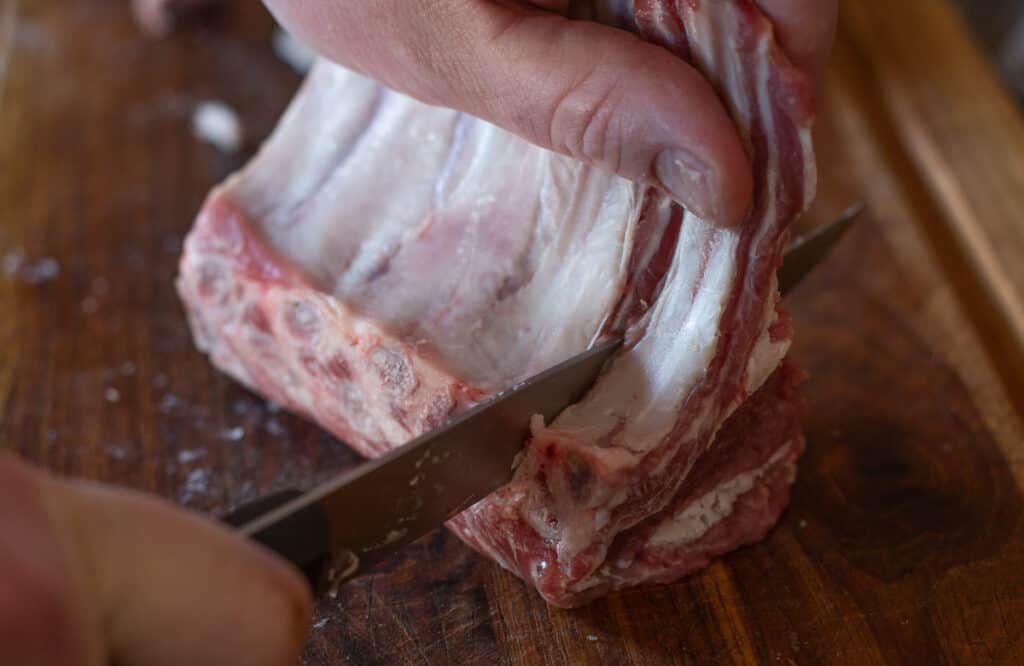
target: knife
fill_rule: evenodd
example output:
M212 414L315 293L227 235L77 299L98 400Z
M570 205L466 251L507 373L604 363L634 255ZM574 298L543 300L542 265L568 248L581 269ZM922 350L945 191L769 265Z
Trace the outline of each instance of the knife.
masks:
M238 529L241 534L273 550L303 570L312 583L334 591L343 582L362 573L511 480L514 462L529 434L529 421L538 413L549 423L563 410L580 399L597 379L605 363L622 344L621 338L604 342L474 406L448 423L306 492L291 488L245 504L223 517L222 521ZM864 208L859 204L848 208L838 219L807 236L795 239L787 248L778 276L781 293L787 294L825 257Z

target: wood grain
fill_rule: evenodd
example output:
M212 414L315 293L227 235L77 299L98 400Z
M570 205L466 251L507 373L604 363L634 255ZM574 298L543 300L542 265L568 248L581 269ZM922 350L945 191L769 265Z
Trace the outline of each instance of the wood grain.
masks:
M1024 405L1024 261L1024 129L1019 110L973 43L968 41L959 17L948 3L931 0L912 0L898 3L844 3L843 28L850 44L857 50L860 62L872 79L876 105L886 113L892 134L935 204L935 217L923 221L926 234L973 315L985 323L985 339L1020 407ZM907 26L914 26L915 39L905 39Z
M1024 257L1018 231L1023 125L948 9L932 0L846 2L834 64L823 94L818 140L822 171L821 198L801 226L816 226L859 197L870 211L834 255L789 301L799 332L794 354L808 371L808 446L790 510L769 537L676 584L616 594L575 612L548 608L517 579L475 555L444 531L434 533L331 599L321 599L305 657L306 664L445 664L1020 663L1024 658L1024 441L1016 369L1022 353L1007 295L1019 298ZM242 112L251 150L268 131L299 81L269 50L270 20L256 3L238 3L162 42L139 38L125 2L16 2L16 28L0 49L0 212L0 445L59 472L143 488L200 511L217 511L283 485L309 484L356 461L344 446L309 424L278 411L221 376L193 349L171 283L182 238L207 190L245 159L219 155L190 136L189 111L199 99L221 98ZM914 49L899 25L908 21L925 48ZM44 269L49 256L59 265L59 275Z

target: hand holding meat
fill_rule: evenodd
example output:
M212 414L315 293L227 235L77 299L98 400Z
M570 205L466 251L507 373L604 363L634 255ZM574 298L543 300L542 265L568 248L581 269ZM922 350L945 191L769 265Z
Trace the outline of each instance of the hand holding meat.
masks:
M345 62L387 82L391 88L328 59L316 64L275 131L244 168L210 193L185 244L178 281L197 345L226 373L287 409L309 416L361 453L374 457L444 423L448 418L614 335L627 339L585 397L547 423L535 418L510 482L447 523L464 541L530 582L552 605L575 606L627 586L676 580L724 553L762 538L781 515L804 443L800 420L799 370L786 359L794 329L779 297L776 275L792 222L811 204L817 183L812 136L815 88L808 64L795 65L773 21L754 0L580 0L573 14L611 23L604 28L568 21L555 13L491 3L434 3L414 18L433 27L406 35L408 3L373 3L393 12L346 11L347 3L277 7L287 22L326 28L313 46L356 54ZM620 145L612 166L641 165L668 150L671 173L693 175L694 192L713 201L710 220L676 204L652 178L637 182L593 165L603 152L565 156L470 114L486 115L529 132L534 121L549 121L537 140L597 137L600 145ZM723 168L686 170L713 159L699 147L731 140L748 150L752 199L742 225L717 213L737 201L736 184ZM424 103L394 88L402 85L431 102L458 104L472 113ZM713 82L718 95L703 103L696 80ZM730 129L713 139L713 116ZM642 83L652 70L669 78ZM639 144L648 157L629 162ZM508 18L499 32L486 20ZM791 39L806 48L814 39Z
M634 180L659 185L675 199L703 217L724 225L740 223L751 202L752 180L745 150L717 93L698 70L675 55L632 34L590 21L571 21L558 14L571 12L569 0L537 0L533 2L496 2L492 0L391 0L369 3L358 0L267 0L268 5L288 28L327 57L424 102L461 110L510 130L532 142ZM758 0L779 28L781 43L797 65L816 74L822 68L832 37L837 3L833 0Z
M0 664L51 664L65 666L99 666L112 663L154 666L245 664L276 666L296 661L310 615L310 595L303 580L284 562L204 520L139 494L54 479L7 457L0 457Z

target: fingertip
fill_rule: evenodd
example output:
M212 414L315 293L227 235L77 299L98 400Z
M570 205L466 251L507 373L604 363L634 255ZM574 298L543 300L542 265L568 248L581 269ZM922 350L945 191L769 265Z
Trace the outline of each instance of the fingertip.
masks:
M651 100L646 110L650 118L649 131L657 142L651 172L655 183L678 203L706 221L722 227L733 227L741 224L748 214L753 193L753 176L748 154L734 122L714 89L702 74L680 59L663 51L660 67L652 72L654 76L637 81L643 88L635 92Z
M724 228L741 225L748 215L753 187L752 176L745 156L733 154L717 155L712 163L706 162L685 148L668 148L658 153L652 170L662 190L678 203L702 219Z

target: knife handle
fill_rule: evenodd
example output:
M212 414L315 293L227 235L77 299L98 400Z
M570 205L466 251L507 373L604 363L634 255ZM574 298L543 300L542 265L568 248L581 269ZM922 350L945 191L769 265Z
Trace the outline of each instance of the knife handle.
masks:
M297 511L284 519L250 535L252 540L270 549L300 569L314 588L318 584L324 563L329 553L329 528L327 512L318 501ZM303 492L296 489L285 489L240 505L220 518L221 522L236 529L242 528L251 522L301 496Z

